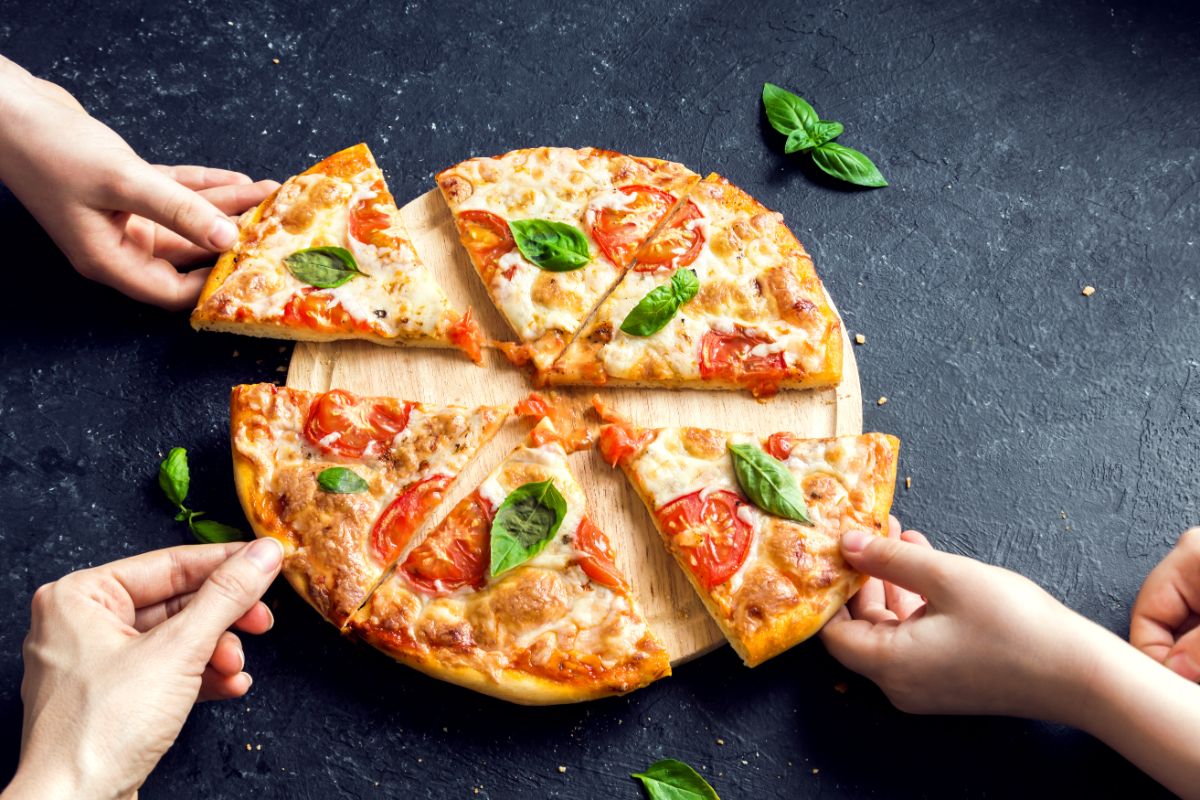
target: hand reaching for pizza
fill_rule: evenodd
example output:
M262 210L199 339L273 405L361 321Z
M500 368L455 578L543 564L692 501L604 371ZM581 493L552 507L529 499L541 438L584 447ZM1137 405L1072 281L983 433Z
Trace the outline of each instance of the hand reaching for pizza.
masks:
M152 166L140 158L119 135L89 115L69 93L54 84L37 78L0 56L0 178L46 230L81 275L115 288L134 299L172 309L183 309L195 303L208 270L180 272L177 268L203 261L236 242L238 228L230 217L258 204L279 185L272 181L254 182L237 172L196 166Z
M273 538L246 543L183 546L155 551L91 569L77 571L39 589L33 597L31 629L23 647L25 674L20 693L25 707L19 768L3 797L125 797L134 793L176 738L192 706L198 701L240 697L251 687L239 638L229 628L257 635L271 629L273 615L259 599L279 571L283 550Z
M1190 681L1200 681L1200 528L1193 528L1184 533L1174 549L1148 575L1133 606L1129 639L1133 645Z

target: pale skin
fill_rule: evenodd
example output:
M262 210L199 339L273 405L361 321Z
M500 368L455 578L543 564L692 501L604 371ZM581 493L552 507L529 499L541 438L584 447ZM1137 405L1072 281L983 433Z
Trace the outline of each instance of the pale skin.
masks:
M1172 791L1186 798L1200 798L1200 670L1196 666L1200 657L1200 529L1191 529L1147 578L1132 610L1131 645L1062 605L1034 583L1010 571L933 549L922 533L903 530L893 517L887 538L852 532L844 536L841 549L849 564L873 577L820 634L831 654L849 668L873 680L899 709L913 713L1008 715L1048 720L1075 726L1101 739Z

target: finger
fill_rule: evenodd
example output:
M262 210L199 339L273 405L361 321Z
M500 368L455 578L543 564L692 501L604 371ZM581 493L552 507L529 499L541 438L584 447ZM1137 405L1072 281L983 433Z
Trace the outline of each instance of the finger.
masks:
M901 523L899 521L895 516L889 515L888 526L888 535L893 537L899 535L902 529ZM892 534L894 530L895 534Z
M140 632L145 632L178 613L194 598L196 593L192 592L170 598L163 602L137 609L133 626ZM261 634L270 630L274 624L273 614L265 604L260 601L233 624L232 628L251 634Z
M145 217L172 230L197 245L216 251L228 249L236 241L238 233L236 225L219 209L199 194L159 171L139 164L130 164L121 177L115 181L103 199L111 208Z
M122 247L118 252L126 255L127 259L115 267L91 276L136 300L158 306L168 310L185 310L194 305L207 278L208 270L180 272L169 262L160 258L148 257L131 247Z
M256 635L265 633L274 627L274 618L273 614L265 603L258 601L234 623L232 627L243 632Z
M1173 645L1180 629L1195 613L1200 612L1200 571L1200 529L1192 529L1185 533L1176 547L1149 573L1138 594L1131 613L1130 640L1133 645L1157 660L1163 661Z
M1168 653L1163 663L1170 669L1192 682L1200 681L1200 628L1196 628L1180 637Z
M893 612L898 620L904 621L925 604L925 599L920 595L893 583L888 582L884 584L887 608ZM917 531L901 531L901 527L896 517L891 517L888 538L911 542L927 548L932 548L927 539Z
M900 533L900 538L904 541L908 542L932 549L933 547L927 537L921 532L914 530L907 530Z
M233 633L226 631L220 635L209 662L208 666L222 675L231 676L243 671L245 664L244 651L240 639Z
M270 180L263 180L256 183L221 186L198 191L199 194L228 215L236 216L259 204L268 197L280 187L280 183Z
M206 659L213 651L220 635L249 611L261 597L280 570L284 550L279 542L270 538L263 538L249 544L216 568L198 590L195 598L179 613L151 632L166 638L193 658L202 655Z
M217 567L246 546L243 542L220 544L188 545L160 549L117 561L93 569L104 573L118 581L127 593L135 608L151 606L197 590Z
M894 621L876 625L864 620L848 620L833 621L826 625L820 633L821 638L831 655L849 669L869 677L872 673L885 667L884 662L886 643L892 632L893 626L899 624Z
M154 165L156 169L176 181L193 190L199 190L219 186L235 184L248 184L253 182L248 175L235 171L195 165Z
M222 675L207 667L202 674L201 688L197 698L198 703L216 700L234 699L244 696L249 690L252 683L252 677L247 673L243 672L230 676Z
M965 559L911 543L899 538L881 537L858 531L849 531L842 537L842 549L845 559L855 569L935 600L942 594L949 578Z
M863 587L851 600L852 605L851 612L853 617L875 623L886 621L895 621L898 617L887 608L885 598L885 588L882 582L873 578L866 581Z

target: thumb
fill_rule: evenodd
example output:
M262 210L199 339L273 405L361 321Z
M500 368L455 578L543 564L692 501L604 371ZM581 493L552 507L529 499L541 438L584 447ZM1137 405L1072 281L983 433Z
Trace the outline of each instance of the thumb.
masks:
M219 636L248 611L261 597L279 572L283 557L283 547L274 538L261 538L243 547L211 573L184 609L159 626L165 636L184 646L191 654L205 658L211 655Z
M1200 626L1181 636L1168 653L1163 663L1170 669L1190 681L1200 681Z
M115 192L106 200L116 210L125 211L150 219L205 249L216 251L228 250L237 241L238 228L222 211L202 196L168 176L139 160L137 167L129 167L136 175L118 183Z
M841 541L843 557L856 570L934 600L944 595L947 579L956 556L896 538L879 536L859 531L848 531Z

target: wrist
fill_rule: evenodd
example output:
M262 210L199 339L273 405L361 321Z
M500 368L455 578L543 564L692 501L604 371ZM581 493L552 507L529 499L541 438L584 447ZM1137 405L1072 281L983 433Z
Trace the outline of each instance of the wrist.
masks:
M39 798L50 800L73 798L88 796L80 781L68 773L35 767L21 763L11 781L0 796L0 800L21 800Z

